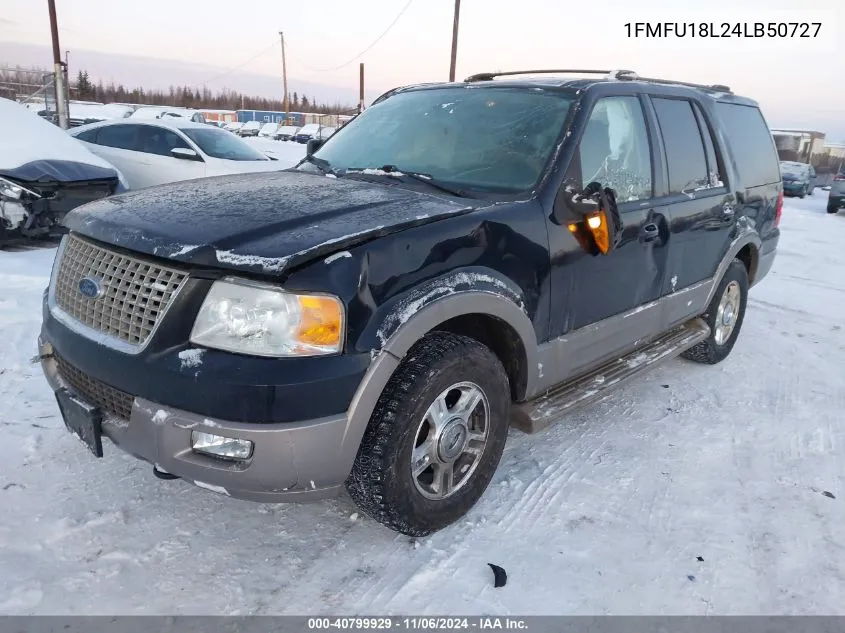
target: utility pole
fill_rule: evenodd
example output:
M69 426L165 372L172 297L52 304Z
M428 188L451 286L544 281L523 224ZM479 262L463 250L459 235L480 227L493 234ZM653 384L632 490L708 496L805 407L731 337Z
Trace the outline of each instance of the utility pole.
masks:
M458 37L460 6L460 0L455 0L453 27L450 72L449 81L454 83L455 79Z
M358 112L359 114L364 111L365 97L364 95L365 91L365 79L364 62L360 63L359 76L359 101Z
M59 43L57 21L55 5L55 0L48 0L48 6L51 29L52 42L54 62L54 84L56 92L56 103L59 125L62 129L68 129L69 125L68 116L68 108L66 86L65 65L62 61Z
M290 108L288 92L288 86L286 68L286 56L284 36L283 32L280 31L282 54L283 85L284 91L285 124L288 124L290 116Z

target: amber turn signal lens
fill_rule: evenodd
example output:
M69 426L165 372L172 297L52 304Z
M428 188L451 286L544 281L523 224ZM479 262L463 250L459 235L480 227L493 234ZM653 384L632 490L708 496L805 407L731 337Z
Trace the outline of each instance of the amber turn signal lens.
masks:
M610 236L607 218L604 211L598 211L588 216L586 220L587 226L591 233L597 247L602 254L607 254L610 248Z
M300 343L325 347L339 347L342 332L343 320L342 304L334 297L310 295L312 296L298 296L301 312L301 316L296 338Z

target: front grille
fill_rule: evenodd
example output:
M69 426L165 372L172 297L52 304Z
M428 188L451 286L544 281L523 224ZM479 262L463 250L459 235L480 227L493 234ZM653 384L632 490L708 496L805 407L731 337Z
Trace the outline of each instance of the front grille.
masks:
M97 406L103 411L114 415L124 420L130 419L134 397L126 393L89 376L57 355L54 355L57 365L58 372L62 379L85 399Z
M148 260L122 254L97 245L76 235L70 234L58 265L55 287L55 301L59 308L84 325L136 346L144 344L186 277L185 273ZM100 296L88 299L80 290L80 281L87 277L99 284Z

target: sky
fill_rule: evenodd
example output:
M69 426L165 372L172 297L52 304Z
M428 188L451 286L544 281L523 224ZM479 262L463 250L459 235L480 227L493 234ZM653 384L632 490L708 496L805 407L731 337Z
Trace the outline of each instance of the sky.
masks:
M837 0L646 0L598 0L576 3L557 0L462 0L457 70L458 79L479 71L536 68L627 68L644 75L731 86L734 91L760 101L771 126L812 128L827 132L830 140L845 141L845 6ZM345 99L354 104L357 93L359 61L365 63L368 100L397 85L448 79L454 0L320 0L252 0L242 3L175 0L56 0L62 50L70 50L71 73L75 62L96 65L96 75L125 83L185 83L259 91L267 96L282 95L280 29L285 32L290 90L317 91L319 100ZM50 34L46 0L0 0L0 63L49 63ZM821 22L817 38L630 38L625 23L650 22L715 24L719 31L723 22Z

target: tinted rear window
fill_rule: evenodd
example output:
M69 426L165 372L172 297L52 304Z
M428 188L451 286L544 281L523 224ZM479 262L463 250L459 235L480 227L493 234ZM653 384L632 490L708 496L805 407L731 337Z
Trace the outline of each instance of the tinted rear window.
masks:
M654 98L653 102L662 134L668 160L670 192L675 193L685 192L708 186L709 180L705 149L701 133L693 112L691 102L686 100Z
M722 103L718 103L715 107L725 129L742 185L748 188L780 181L778 159L769 129L759 109L752 106Z

